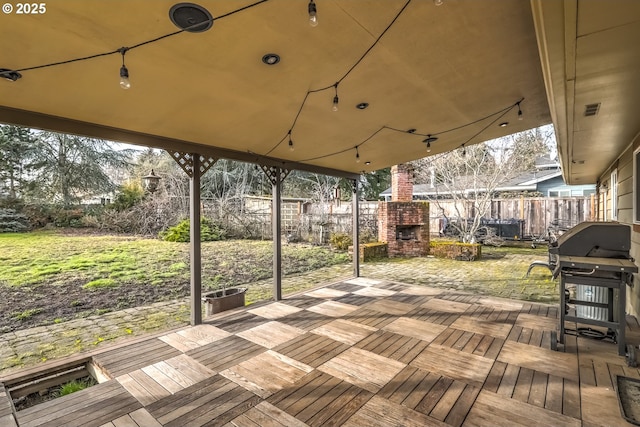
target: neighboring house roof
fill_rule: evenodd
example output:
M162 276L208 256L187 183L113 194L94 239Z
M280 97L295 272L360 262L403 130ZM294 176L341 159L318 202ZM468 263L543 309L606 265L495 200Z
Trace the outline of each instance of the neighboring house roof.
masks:
M503 183L493 191L501 192L512 191L536 191L539 183L561 176L562 172L558 169L552 169L544 170L545 169L532 172L525 172ZM413 196L433 196L442 195L450 193L449 189L442 185L418 184L413 187ZM380 193L380 197L391 196L391 187ZM483 191L483 188L477 188L478 191Z

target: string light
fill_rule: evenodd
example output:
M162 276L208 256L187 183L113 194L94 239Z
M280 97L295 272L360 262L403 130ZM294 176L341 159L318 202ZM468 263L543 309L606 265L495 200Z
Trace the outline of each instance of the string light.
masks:
M288 143L289 149L290 151L294 151L294 144L291 138L291 130L289 130L288 135L289 136Z
M356 151L356 163L360 163L360 157L358 149L358 146L355 147Z
M517 119L520 121L524 120L523 119L523 114L520 105L520 100L517 104L518 108Z
M339 99L337 89L338 91L338 84L340 84L336 82L334 86L335 90L335 95L333 99L333 102L332 111L336 112L338 111L338 107Z
M317 14L317 10L316 5L313 0L310 0L308 7L309 18L309 22L310 26L315 27L318 25Z
M125 59L124 61L125 54L129 48L123 47L118 50L121 54L122 58L122 65L120 69L120 87L125 90L130 89L131 85L129 78L129 73L127 68L125 65Z
M428 134L426 139L423 140L423 143L426 143L426 148L428 153L431 152L431 142L434 142L439 139L438 138L429 134Z

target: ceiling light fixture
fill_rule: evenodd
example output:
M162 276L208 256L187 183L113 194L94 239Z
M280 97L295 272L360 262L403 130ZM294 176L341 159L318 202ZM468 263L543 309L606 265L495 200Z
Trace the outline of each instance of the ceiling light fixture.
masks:
M280 56L274 53L267 53L269 54L265 54L262 58L262 62L268 65L274 65L280 62Z
M517 103L518 109L517 117L519 121L522 121L523 119L523 114L520 105L520 101Z
M4 68L0 68L0 76L10 81L16 81L22 77L22 76L19 72Z
M365 102L362 102L356 105L356 107L357 109L362 110L366 109L369 105L369 104Z
M338 96L338 82L336 82L334 86L335 90L335 95L333 99L332 111L337 112L338 110L339 97Z
M434 4L437 6L441 6L443 4L443 0L434 0Z
M463 151L462 152L462 156L466 156L466 148L464 144L462 144Z
M371 165L371 161L367 161L366 160L365 165L369 166L367 165Z
M313 0L310 0L308 7L309 18L309 22L310 26L315 27L318 25L317 14L317 10L316 5Z
M503 122L499 124L499 127L507 127L509 123L510 122Z
M203 32L209 30L213 25L214 19L207 9L199 5L191 3L178 3L170 8L169 16L174 25L183 30L189 32Z
M120 87L125 90L130 89L131 85L129 78L129 73L124 60L125 54L129 48L123 47L119 49L119 51L122 56L122 65L120 69Z
M360 163L360 157L358 149L358 146L355 147L356 151L356 163Z

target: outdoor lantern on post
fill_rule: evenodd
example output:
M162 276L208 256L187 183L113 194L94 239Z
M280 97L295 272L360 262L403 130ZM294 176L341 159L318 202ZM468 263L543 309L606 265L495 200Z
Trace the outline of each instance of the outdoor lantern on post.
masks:
M142 178L143 180L143 185L145 190L148 191L153 194L158 188L159 181L161 178L155 174L154 170L152 169L150 174Z

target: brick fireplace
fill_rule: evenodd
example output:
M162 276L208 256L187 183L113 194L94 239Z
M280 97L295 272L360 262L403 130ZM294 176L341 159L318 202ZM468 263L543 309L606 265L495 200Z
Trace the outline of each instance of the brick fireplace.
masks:
M429 251L429 202L413 202L413 186L412 171L407 165L402 164L391 167L392 193L392 202L380 202L378 213L378 241L388 242L388 252L390 257L403 256L417 257L427 255Z

